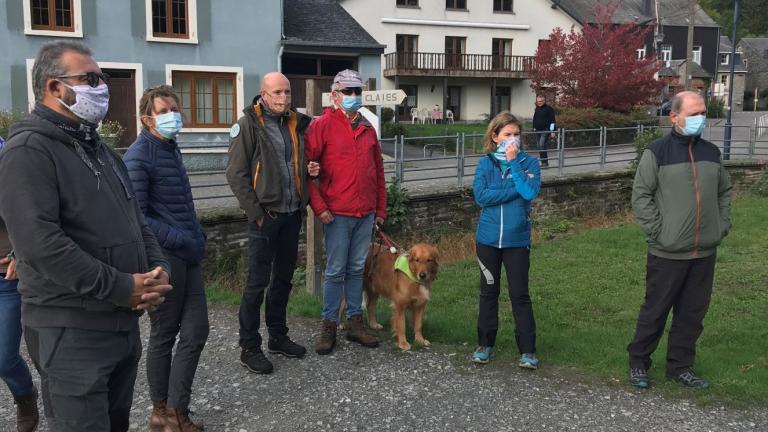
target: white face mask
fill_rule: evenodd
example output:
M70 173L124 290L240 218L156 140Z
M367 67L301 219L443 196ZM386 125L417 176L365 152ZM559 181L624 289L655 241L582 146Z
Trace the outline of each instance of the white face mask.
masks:
M63 82L59 81L63 85L70 89L75 93L76 101L73 105L68 105L59 98L59 102L67 108L79 118L95 125L104 119L109 107L109 91L107 85L103 83L94 88L87 84L83 85L71 86Z

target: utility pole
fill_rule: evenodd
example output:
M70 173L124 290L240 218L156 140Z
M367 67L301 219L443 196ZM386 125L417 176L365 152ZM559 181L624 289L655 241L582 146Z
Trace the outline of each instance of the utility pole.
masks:
M692 75L693 48L693 44L695 20L695 16L697 0L689 0L687 45L686 56L686 68L685 87L687 91L692 89Z
M740 15L740 0L735 0L734 9L732 40L732 51L730 57L730 75L729 80L731 87L729 88L727 117L724 132L724 137L723 160L729 160L730 158L732 127L733 95L733 88L735 69L736 50L737 42L738 26Z

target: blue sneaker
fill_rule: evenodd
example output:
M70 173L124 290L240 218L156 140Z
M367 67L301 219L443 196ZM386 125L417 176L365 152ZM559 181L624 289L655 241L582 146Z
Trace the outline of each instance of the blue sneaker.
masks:
M475 351L472 356L472 362L479 364L486 364L488 363L493 352L493 347L479 346Z
M538 366L538 361L534 353L523 353L520 358L518 366L522 368L531 369L535 370Z

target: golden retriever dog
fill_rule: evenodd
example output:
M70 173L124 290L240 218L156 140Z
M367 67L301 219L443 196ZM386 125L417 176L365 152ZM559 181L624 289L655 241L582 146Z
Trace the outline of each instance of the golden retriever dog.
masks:
M393 336L396 336L398 345L402 350L409 350L411 346L405 336L406 309L411 309L415 336L415 342L423 346L429 346L430 342L423 337L422 328L426 305L430 299L432 290L431 286L438 274L440 265L438 251L434 246L422 243L412 246L407 254L403 256L400 268L407 271L395 269L396 260L402 255L391 253L387 246L379 244L371 244L365 265L364 282L365 303L368 316L368 324L370 328L378 330L384 328L376 321L376 302L381 295L391 301L392 313L391 319ZM405 273L410 270L410 276Z

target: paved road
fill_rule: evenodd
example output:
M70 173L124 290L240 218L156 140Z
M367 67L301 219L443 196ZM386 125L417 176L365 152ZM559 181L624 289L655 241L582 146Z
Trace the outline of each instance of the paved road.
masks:
M211 332L199 366L191 407L213 432L296 431L417 431L421 432L486 431L604 431L618 432L655 431L730 431L768 431L768 409L764 407L743 411L716 406L700 407L688 400L666 400L653 391L639 391L621 383L609 385L567 378L547 367L545 353L540 371L532 372L497 363L482 368L469 363L470 348L439 347L401 354L391 342L373 350L343 341L333 355L321 357L311 353L302 361L269 355L275 363L276 372L268 376L249 375L237 362L237 308L215 305L210 308ZM134 399L131 430L144 431L151 405L146 384L145 363L141 361ZM300 343L311 346L319 324L316 320L294 319L290 322L292 335ZM0 431L12 431L13 406L7 390L0 391ZM147 317L142 319L142 334L147 336Z

